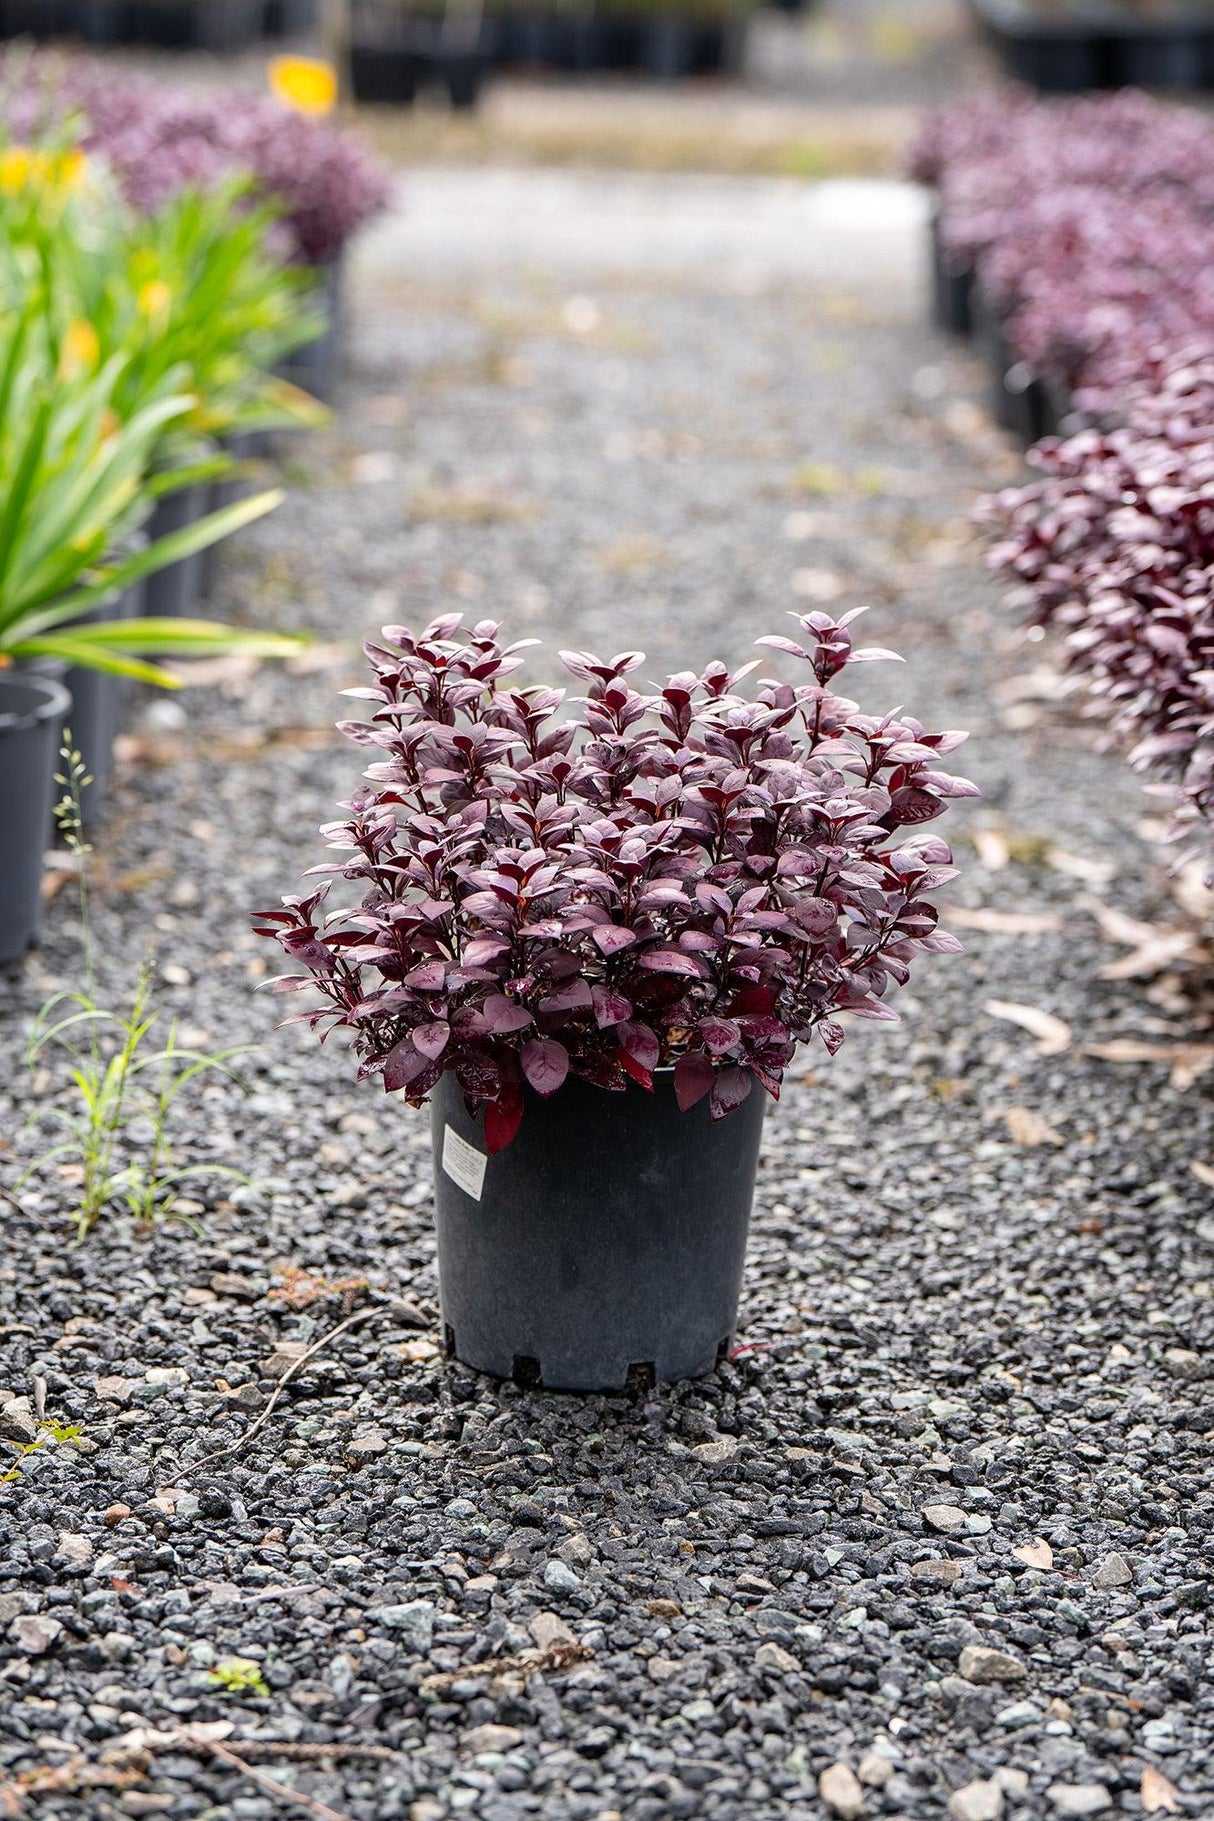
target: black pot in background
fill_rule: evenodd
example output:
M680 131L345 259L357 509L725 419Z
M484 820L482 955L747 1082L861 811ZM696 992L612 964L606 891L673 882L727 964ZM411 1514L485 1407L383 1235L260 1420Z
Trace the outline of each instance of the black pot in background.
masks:
M54 777L61 730L71 706L67 688L52 678L23 671L0 672L0 969L13 969L36 939L41 919L41 881L56 788Z
M128 10L132 16L133 33L139 40L169 47L191 46L217 53L232 53L245 48L258 37L261 25L261 0L132 0Z
M113 745L133 688L130 679L82 666L71 666L55 658L41 658L17 661L16 674L44 677L64 685L71 700L66 723L90 781L80 792L81 819L86 826L94 825L105 804L113 761ZM134 618L143 612L144 583L140 580L115 599L80 617L83 624ZM51 827L49 839L58 831Z
M294 351L280 364L278 371L281 376L323 402L332 403L337 391L343 344L344 302L344 256L339 257L318 271L322 302L328 318L328 327L320 338Z
M640 48L641 64L646 73L658 80L678 80L696 74L698 65L698 28L695 19L678 14L657 12L648 16L642 22Z
M990 378L990 404L992 413L1000 427L1011 432L1027 445L1037 441L1043 432L1044 397L1040 383L1026 363L1018 360L1008 343L1000 315L979 288L971 296L971 315L974 346L987 365Z
M424 73L424 63L413 49L372 44L352 43L349 52L349 70L352 95L359 102L383 105L410 105L414 101L418 85Z
M106 802L113 761L113 746L133 689L129 679L74 665L67 671L65 682L72 699L69 721L74 745L81 754L92 781L81 794L82 820L87 827L95 823ZM94 610L87 618L98 622L135 618L143 613L145 583L141 581L128 588L117 600Z
M37 39L46 39L65 29L60 20L61 0L2 0L0 7L0 32L6 37L28 36Z
M1168 28L1161 24L1155 29L1146 28L1126 34L1114 41L1115 68L1113 78L1117 85L1147 88L1201 88L1204 78L1207 34L1196 29Z
M262 0L194 0L193 41L198 48L225 54L241 51L256 41L260 35L262 19Z
M932 292L932 320L934 326L946 332L966 337L971 333L971 291L973 280L972 270L954 270L942 243L939 211L934 209L930 223L930 265Z
M724 1357L734 1332L766 1098L756 1084L744 1105L721 1122L711 1121L707 1099L682 1113L668 1072L657 1077L654 1090L613 1094L572 1079L547 1101L528 1091L523 1123L511 1146L493 1158L486 1154L482 1118L469 1116L454 1076L444 1075L432 1100L440 1295L448 1353L479 1370L549 1389L604 1391L704 1374Z
M63 34L79 37L89 44L104 45L121 43L127 35L126 0L59 0L59 15L58 28Z
M206 511L214 512L238 501L252 491L253 482L245 474L237 474L216 479L210 484ZM236 432L223 440L225 451L239 462L253 461L266 454L266 433L259 431ZM214 592L220 544L213 544L200 553L200 574L199 591L203 600L209 601Z
M201 588L202 568L201 553L195 554L158 571L147 578L145 585L144 610L149 617L192 617L197 609ZM207 513L211 483L202 480L164 496L157 503L147 527L147 534L150 542L192 525Z
M478 48L441 50L439 54L439 69L453 108L463 111L475 108L487 73L487 59Z
M301 36L315 29L317 21L317 0L264 0L261 24L261 29L264 36L277 38Z
M607 22L597 17L572 12L555 11L549 21L549 59L556 68L579 74L602 68Z

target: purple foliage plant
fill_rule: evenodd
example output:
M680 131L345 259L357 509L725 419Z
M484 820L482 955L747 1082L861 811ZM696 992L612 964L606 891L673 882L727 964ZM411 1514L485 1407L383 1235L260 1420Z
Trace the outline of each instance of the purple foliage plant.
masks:
M507 1146L523 1118L526 1088L548 1097L573 1075L609 1091L652 1087L655 1070L670 1068L681 1108L708 1097L715 1118L742 1104L755 1082L775 1098L797 1045L817 1035L832 1055L846 1036L839 1015L897 1022L888 1000L921 954L956 952L958 941L940 929L932 894L955 876L947 844L924 828L977 787L939 767L966 735L930 732L900 711L873 717L837 691L847 667L895 655L853 646L854 612L837 621L818 612L799 618L799 637L759 640L797 663L801 682L759 681L752 698L737 692L758 661L733 674L719 662L642 694L628 682L644 655L560 654L581 693L511 683L523 644L503 645L491 620L463 631L458 613L438 619L419 635L395 625L365 647L375 680L349 693L366 704L366 718L340 725L373 759L342 820L321 832L341 857L311 870L356 883L362 903L321 915L330 880L257 919L298 969L272 983L279 992L316 987L324 1003L299 1017L323 1037L338 1027L350 1034L363 1074L419 1105L449 1070L473 1107L484 1106L488 1149Z

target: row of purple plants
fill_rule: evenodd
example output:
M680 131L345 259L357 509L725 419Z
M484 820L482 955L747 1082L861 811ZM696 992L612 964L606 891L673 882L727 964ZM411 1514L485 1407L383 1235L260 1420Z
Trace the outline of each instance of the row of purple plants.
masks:
M268 95L177 88L136 78L116 63L20 51L0 61L0 92L10 139L39 143L62 122L80 122L82 148L105 161L133 206L150 213L182 190L219 188L238 174L252 175L259 192L282 210L289 257L303 265L334 266L354 232L388 202L388 182L384 172L354 136L287 109Z
M929 118L914 149L914 173L937 190L937 245L949 280L973 286L979 309L995 313L1011 356L1065 405L1064 436L1045 436L1029 453L1039 478L984 502L981 514L995 534L990 563L1016 581L1027 624L1053 632L1091 710L1154 790L1176 802L1171 837L1195 836L1209 849L1214 818L1214 120L1131 93L1046 104L1014 92L980 96Z

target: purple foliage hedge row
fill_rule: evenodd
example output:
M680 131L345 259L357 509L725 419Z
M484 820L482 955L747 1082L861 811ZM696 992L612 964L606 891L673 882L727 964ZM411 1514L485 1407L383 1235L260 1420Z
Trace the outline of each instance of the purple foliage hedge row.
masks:
M927 118L912 153L912 171L937 189L941 240L953 268L973 271L984 293L1003 318L1011 350L1078 406L1100 412L1116 410L1126 387L1150 367L1160 348L1214 341L1214 120L1133 92L1055 102L1036 101L1016 91L993 91Z
M1214 833L1214 121L1133 93L1045 104L1016 93L982 97L930 119L915 148L915 173L938 186L942 244L957 269L969 268L1006 320L1012 351L1071 395L1084 428L1062 440L1048 438L1029 453L1042 478L983 503L982 514L997 533L990 561L1018 582L1028 621L1059 634L1068 669L1082 681L1090 708L1153 786L1179 804L1172 835L1197 835L1208 850Z
M325 123L290 112L266 95L177 89L136 79L120 67L85 58L66 60L48 53L7 57L0 66L0 94L8 133L15 140L32 139L72 118L82 122L84 148L106 160L133 206L151 212L182 188L214 188L239 171L252 174L259 192L281 204L291 257L310 266L334 261L355 231L388 201L388 178L356 138Z

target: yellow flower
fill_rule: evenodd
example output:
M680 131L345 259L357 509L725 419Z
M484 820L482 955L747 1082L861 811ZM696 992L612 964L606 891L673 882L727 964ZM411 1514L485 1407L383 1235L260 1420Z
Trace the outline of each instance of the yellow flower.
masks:
M276 99L286 107L305 115L324 116L332 112L336 104L338 93L337 75L333 66L323 60L293 56L277 56L268 62L268 79L271 90Z
M76 319L69 326L63 339L59 367L60 377L73 378L82 373L92 371L97 365L100 354L99 338L93 325L85 319Z
M140 313L158 329L162 329L169 317L173 300L171 288L162 279L150 279L141 286L136 297Z
M0 156L0 192L12 196L19 194L28 184L34 165L34 156L29 148L21 145L14 145L6 148Z
M77 147L61 154L55 164L54 176L64 194L72 194L80 188L86 177L88 166L87 155Z

